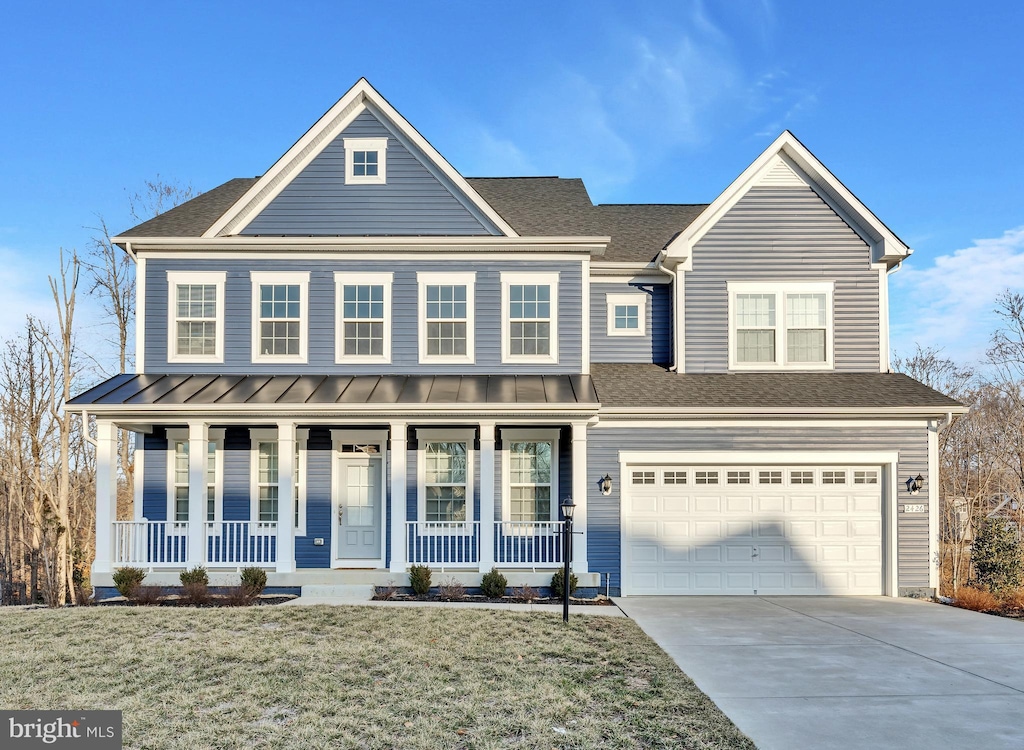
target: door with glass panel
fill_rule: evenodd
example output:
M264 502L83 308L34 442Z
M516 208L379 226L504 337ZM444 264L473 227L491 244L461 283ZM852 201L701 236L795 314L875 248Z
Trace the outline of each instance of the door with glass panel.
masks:
M335 558L341 560L377 560L381 558L382 474L380 457L360 452L342 452L337 459L337 479L334 506Z

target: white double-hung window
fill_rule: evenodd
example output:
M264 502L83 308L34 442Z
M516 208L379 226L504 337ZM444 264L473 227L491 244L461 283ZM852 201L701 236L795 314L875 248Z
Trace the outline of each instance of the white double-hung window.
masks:
M417 434L418 446L417 464L418 468L418 518L428 524L428 529L443 523L445 529L452 526L466 527L474 521L473 468L473 435L469 432L420 430Z
M190 520L189 507L189 442L187 430L167 430L168 452L168 501L167 520L175 524L185 524ZM206 463L206 523L213 524L221 520L223 484L223 430L208 430L208 437Z
M281 505L279 486L279 446L276 430L261 430L250 430L251 447L250 460L250 495L251 499L250 518L256 528L270 529L278 522ZM295 536L304 536L306 532L306 478L308 429L296 430L295 451L293 462L293 494L291 501Z
M444 363L461 364L474 362L475 273L448 273L422 272L417 274L419 289L419 363Z
M225 272L198 272L168 271L168 363L224 362L224 302Z
M502 362L544 363L558 363L557 320L559 276L557 272L537 273L501 272L502 296Z
M308 300L309 272L251 272L252 290L252 361L267 363L303 363L307 362L308 340Z
M389 363L391 359L391 292L393 273L340 272L335 272L336 302L338 317L336 328L336 362L341 363Z
M833 284L829 282L798 282L786 283L730 282L728 286L729 302L729 361L731 369L832 369L834 361L833 344Z
M558 431L528 431L502 429L503 457L502 475L505 479L502 508L504 521L523 523L556 521L558 517L557 460Z

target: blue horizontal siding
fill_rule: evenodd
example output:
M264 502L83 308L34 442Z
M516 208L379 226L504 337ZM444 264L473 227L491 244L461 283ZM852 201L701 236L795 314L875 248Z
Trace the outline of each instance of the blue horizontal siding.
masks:
M576 373L582 370L582 263L569 261L383 261L305 260L300 263L277 260L200 260L152 259L146 265L145 351L148 372L203 374L208 373L284 374L319 373L369 374ZM167 361L168 292L167 271L226 271L224 364L172 364ZM417 272L465 272L468 264L476 272L475 295L475 365L418 364L418 291ZM308 365L251 363L252 271L285 271L310 270L309 292ZM557 364L501 364L501 292L500 275L502 271L559 272L558 327L559 360ZM392 362L388 365L335 364L335 271L393 272L392 301Z
M417 149L400 141L375 112L368 110L360 114L299 173L241 233L245 235L340 236L393 235L496 235L501 233L469 200L466 196ZM345 138L387 138L386 163L386 184L345 184Z
M599 363L666 363L670 362L671 332L671 293L669 284L592 283L590 288L591 322L591 361ZM607 294L641 293L647 295L645 329L645 336L608 336Z

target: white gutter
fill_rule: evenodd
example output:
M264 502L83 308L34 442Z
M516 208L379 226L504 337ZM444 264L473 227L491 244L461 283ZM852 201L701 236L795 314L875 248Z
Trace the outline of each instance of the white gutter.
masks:
M358 236L344 237L324 236L320 237L306 236L237 236L212 238L192 237L118 237L111 238L111 243L124 247L133 244L144 249L187 250L230 248L238 247L248 249L294 247L321 247L326 249L390 247L398 246L425 249L463 247L470 249L493 246L508 247L581 249L600 250L602 255L611 238L607 236L566 237L562 236L531 237L477 236L439 237L409 236Z

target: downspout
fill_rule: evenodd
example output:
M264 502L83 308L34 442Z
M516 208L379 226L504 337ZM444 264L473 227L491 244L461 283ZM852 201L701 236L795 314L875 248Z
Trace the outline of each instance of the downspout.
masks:
M678 368L677 355L677 344L679 333L676 329L678 325L678 319L676 307L676 296L677 292L675 285L677 281L675 272L665 268L664 261L666 257L666 252L663 248L659 254L656 265L656 269L670 278L670 306L671 314L670 318L672 325L672 345L671 349L672 355L669 371L674 373Z

